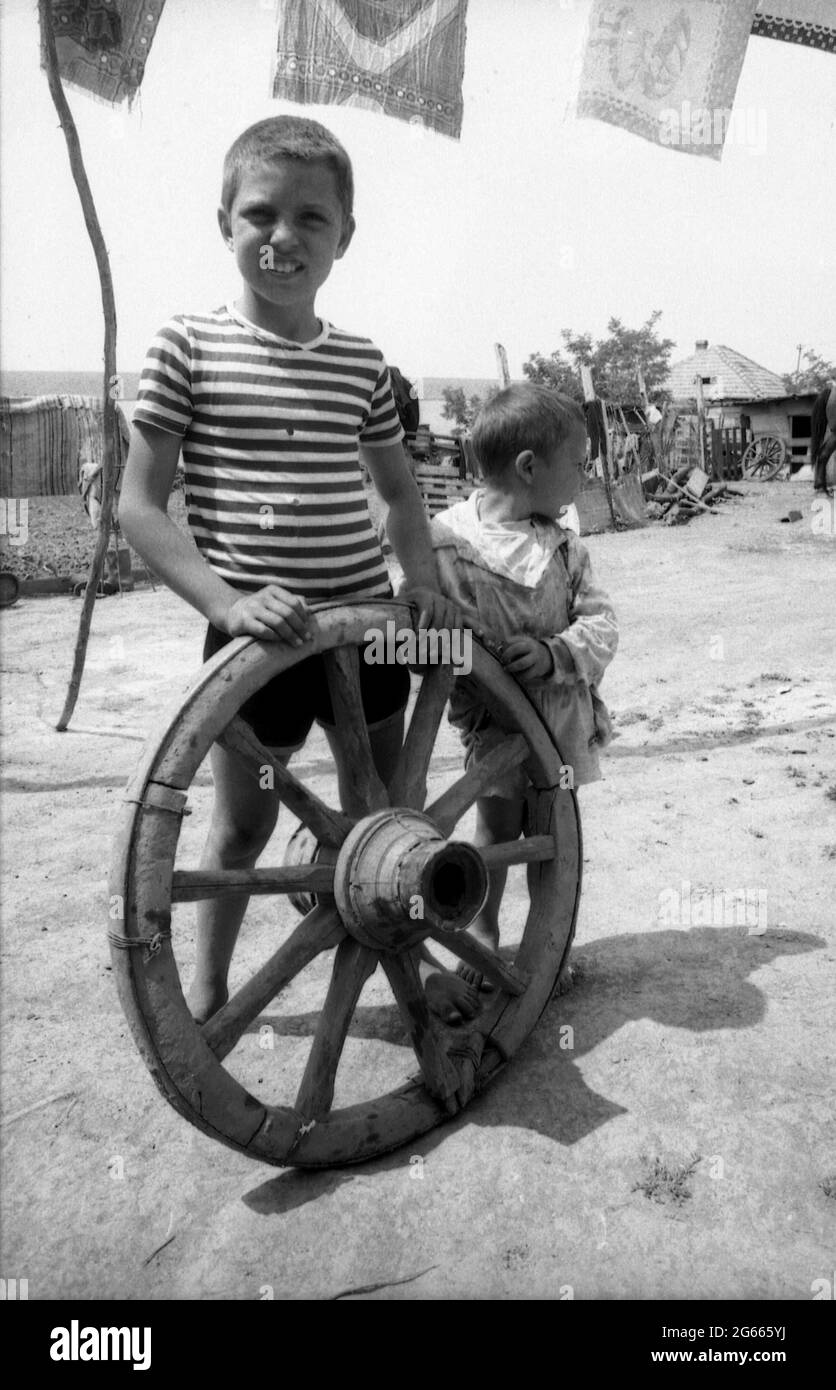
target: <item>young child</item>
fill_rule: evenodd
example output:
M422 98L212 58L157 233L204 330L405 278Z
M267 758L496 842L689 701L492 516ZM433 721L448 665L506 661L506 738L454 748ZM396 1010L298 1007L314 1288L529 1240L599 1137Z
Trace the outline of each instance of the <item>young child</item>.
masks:
M405 454L387 366L371 341L335 328L316 314L315 296L353 239L353 174L348 156L336 138L316 121L281 115L246 129L225 156L219 225L241 275L241 292L235 302L209 313L176 315L157 335L145 362L120 508L120 524L131 543L170 587L208 619L204 660L237 635L301 646L311 641L315 620L308 602L391 597L391 587L362 484L359 450L388 511L388 534L405 576L404 593L419 607L421 626L449 627L457 617L439 592L428 525ZM259 739L284 762L303 745L315 718L324 728L336 762L343 809L351 810L348 771L338 742L322 657L313 655L270 682L241 709ZM202 868L251 868L272 834L280 803L239 759L217 746L211 751L215 804ZM227 973L248 896L203 902L198 910L197 965L189 1002L196 1021L204 1021L227 1001ZM375 763L384 782L391 775L401 744L410 677L402 666L371 666L360 660L361 689ZM196 547L165 512L182 445L189 519Z
M586 546L555 520L575 496L586 451L586 433L582 411L569 397L526 383L506 388L484 405L473 425L472 444L484 480L479 490L434 518L432 532L442 591L489 637L501 644L501 662L524 686L549 726L577 785L600 778L598 748L610 739L609 715L596 690L618 644L614 610L605 593L594 583ZM522 832L527 778L520 767L498 780L477 802L476 844L487 845L517 839ZM465 679L458 679L451 702L451 721L459 728L467 753L466 765L477 763L506 738ZM473 1016L478 1007L479 973L463 965L455 976L426 961L421 968L431 1006L450 1023ZM486 947L495 951L499 942L498 915L507 871L491 872L488 900L469 930Z

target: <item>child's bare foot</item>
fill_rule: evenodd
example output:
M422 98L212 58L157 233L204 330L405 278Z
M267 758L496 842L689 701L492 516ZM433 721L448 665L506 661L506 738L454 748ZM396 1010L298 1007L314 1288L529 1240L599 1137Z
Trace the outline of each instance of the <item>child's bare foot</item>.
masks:
M208 1021L228 1000L228 990L225 984L204 984L195 980L192 985L187 999L187 1003L195 1023L202 1024Z
M499 932L478 918L467 928L468 934L475 938L485 949L495 953L499 945ZM458 966L456 973L470 986L485 993L494 992L495 986L491 981L485 978L478 968L463 963Z
M446 971L439 970L427 975L424 981L424 986L429 1007L443 1022L453 1025L459 1024L465 1019L471 1019L478 1013L480 1007L477 990L459 975Z

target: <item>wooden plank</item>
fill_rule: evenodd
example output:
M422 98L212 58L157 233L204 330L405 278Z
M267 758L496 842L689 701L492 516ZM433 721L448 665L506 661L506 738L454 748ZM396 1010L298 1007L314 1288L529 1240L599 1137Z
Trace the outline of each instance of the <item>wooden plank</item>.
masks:
M202 1037L219 1061L229 1053L249 1026L285 986L320 953L345 940L345 932L335 907L331 905L318 905L299 923L285 942L260 969L201 1029Z
M523 839L489 846L479 846L479 853L487 867L491 869L502 866L509 866L523 863L544 862L555 857L556 846L552 836L530 836Z
M375 766L360 692L358 648L351 646L327 651L323 656L337 731L337 735L351 780L352 800L358 803L350 808L358 814L369 813L389 806L388 794Z
M444 1103L454 1096L460 1085L460 1077L458 1069L448 1056L442 1038L429 1009L414 957L411 952L400 956L383 952L381 961L420 1065L426 1086L432 1095ZM450 1108L453 1114L457 1107L453 1104Z
M528 975L503 961L500 957L487 949L466 931L446 932L442 929L433 929L427 934L434 940L460 959L480 972L499 988L514 996L523 995L529 982Z
M489 753L482 762L470 769L429 807L424 812L438 827L443 835L448 836L471 805L495 779L524 761L528 754L528 743L521 735L515 735Z
M423 807L426 796L426 779L441 720L454 680L454 671L451 665L439 665L429 668L424 674L407 733L390 786L391 802L393 806L403 805L419 809Z
M690 505L705 511L711 511L708 507L696 497L688 493L686 489L678 484L674 479L670 479L668 484ZM683 504L681 501L676 505L681 508Z
M349 817L334 811L303 785L260 741L246 722L236 715L219 737L218 742L229 751L238 755L255 769L270 768L273 774L273 788L279 798L323 843L336 847L342 843L352 826L352 822Z
M187 902L227 896L245 891L250 895L280 894L300 892L329 893L333 891L333 865L313 864L242 870L174 870L172 885L172 902Z
M700 498L705 490L708 483L708 476L703 468L693 468L686 481L685 487L687 492L695 498Z
M346 936L337 948L332 976L294 1108L302 1116L305 1123L318 1119L331 1108L337 1069L352 1018L364 984L376 968L378 961L377 953Z

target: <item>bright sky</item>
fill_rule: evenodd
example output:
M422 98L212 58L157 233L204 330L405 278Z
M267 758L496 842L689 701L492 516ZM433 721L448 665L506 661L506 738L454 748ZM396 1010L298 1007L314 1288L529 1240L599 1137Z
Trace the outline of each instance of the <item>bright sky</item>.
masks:
M464 125L458 142L396 120L341 106L299 108L268 97L276 11L272 0L167 0L136 108L116 112L74 91L70 98L112 264L119 321L119 370L138 370L153 332L173 313L213 308L239 292L232 258L220 239L216 217L223 154L246 125L280 111L306 112L330 126L347 147L355 165L358 232L316 303L320 315L376 339L388 358L409 375L494 376L494 342L505 343L513 376L530 352L560 348L563 328L602 334L611 315L636 327L660 307L662 330L686 357L698 337L730 345L776 372L794 369L799 342L836 361L835 265L836 57L764 38L750 40L735 103L765 140L727 145L721 164L652 145L622 130L571 115L591 0L470 0L464 83ZM102 319L93 256L39 56L36 0L4 0L2 8L2 227L2 360L7 369L97 369L102 361Z

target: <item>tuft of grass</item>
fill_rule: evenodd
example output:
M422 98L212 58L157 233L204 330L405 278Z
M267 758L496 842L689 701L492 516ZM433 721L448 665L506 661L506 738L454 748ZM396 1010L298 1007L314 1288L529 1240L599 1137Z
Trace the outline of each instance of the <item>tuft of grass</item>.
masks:
M571 992L574 988L582 983L586 975L586 971L582 962L578 961L566 965L560 974L552 992L551 998L555 999Z
M681 1207L692 1195L690 1181L701 1159L701 1155L694 1155L689 1162L679 1164L665 1160L658 1156L651 1158L644 1154L639 1157L645 1169L643 1176L633 1187L632 1191L641 1190L648 1199L661 1204L671 1203Z
M825 1196L825 1197L836 1200L836 1172L828 1175L820 1181L819 1185Z
M825 795L829 800L836 801L836 784L832 784L825 792Z
M790 681L792 678L788 675L777 673L766 673L761 675L760 679L763 681L772 681L784 683Z

